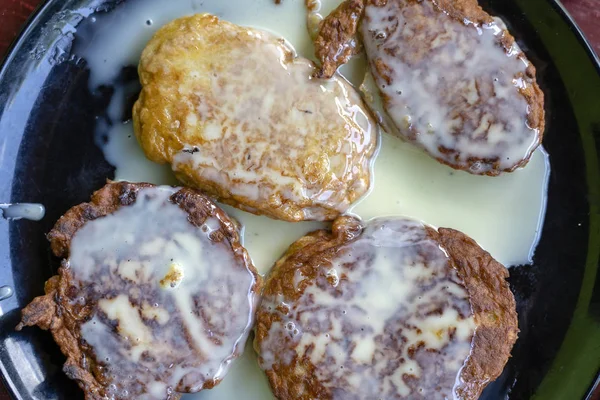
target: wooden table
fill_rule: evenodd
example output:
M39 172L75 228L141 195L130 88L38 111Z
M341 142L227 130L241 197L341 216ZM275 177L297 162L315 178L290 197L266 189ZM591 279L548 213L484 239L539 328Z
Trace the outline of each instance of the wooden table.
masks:
M2 56L14 38L20 30L23 24L41 1L39 0L0 0L0 54ZM600 0L562 0L564 5L566 6L592 44L598 54L600 55ZM4 388L0 386L0 400L10 400L10 396L6 392ZM600 400L600 387L594 396L593 400Z

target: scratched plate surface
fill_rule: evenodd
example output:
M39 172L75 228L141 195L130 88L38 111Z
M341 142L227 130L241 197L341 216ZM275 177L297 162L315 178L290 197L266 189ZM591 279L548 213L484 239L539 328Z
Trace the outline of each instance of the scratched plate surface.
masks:
M592 388L600 366L600 278L597 273L600 248L600 169L597 161L600 142L600 66L558 4L545 0L484 0L482 5L508 22L516 37L527 39L521 46L538 68L539 81L546 94L548 128L544 144L550 155L552 171L546 220L533 264L512 269L511 285L518 303L521 334L503 375L486 389L483 399L583 399ZM89 198L92 191L102 186L113 171L94 142L95 116L105 112L111 88L99 93L89 93L88 86L89 72L84 61L70 56L72 38L69 27L76 26L83 17L70 11L90 5L100 12L110 12L112 2L81 0L48 1L39 11L12 50L0 71L0 202L40 202L46 206L47 214L41 222L21 221L0 221L0 285L9 285L14 291L12 296L0 302L0 372L15 399L82 399L82 393L60 371L64 360L48 334L37 329L14 332L20 309L43 290L43 282L56 271L57 261L50 255L45 235L59 216L70 207Z

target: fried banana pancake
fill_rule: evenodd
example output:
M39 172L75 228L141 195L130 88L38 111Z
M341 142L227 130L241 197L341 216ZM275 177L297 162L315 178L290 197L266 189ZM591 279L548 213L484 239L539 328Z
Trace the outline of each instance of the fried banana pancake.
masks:
M499 376L508 358L518 332L514 298L506 282L507 270L464 234L450 229L435 229L414 220L399 218L373 220L364 225L351 217L341 217L334 222L332 231L316 231L298 240L275 266L266 283L257 317L255 344L261 367L265 370L276 398L285 400L332 399L348 400L371 399L477 399L485 386Z
M439 161L452 167L476 174L497 175L524 166L541 141L544 129L543 94L536 82L534 66L529 62L499 18L493 18L482 10L475 0L444 1L422 0L368 0L361 28L362 36L372 72L383 99L384 107L400 136L416 144Z
M177 177L187 185L198 188L223 202L250 212L289 221L334 219L367 191L371 182L370 163L376 147L377 125L357 93L348 82L338 75L327 81L312 78L315 68L311 61L297 57L284 40L269 33L235 25L208 14L201 14L175 20L158 31L143 52L139 68L139 73L143 89L133 111L135 133L147 157L157 163L170 163Z
M37 298L23 310L20 327L36 325L49 330L67 358L63 371L84 390L86 400L166 400L178 399L180 394L215 387L223 378L233 360L241 354L252 323L259 290L259 277L239 239L236 227L226 214L207 198L193 190L122 182L109 184L94 194L92 201L72 208L59 220L48 236L55 255L64 258L59 273L46 283L46 295Z

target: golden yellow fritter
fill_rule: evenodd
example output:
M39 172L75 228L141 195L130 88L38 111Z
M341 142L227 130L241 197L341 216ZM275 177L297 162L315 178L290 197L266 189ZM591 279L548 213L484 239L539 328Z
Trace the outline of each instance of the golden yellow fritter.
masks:
M186 184L200 189L226 203L247 211L289 221L334 219L367 191L370 184L370 163L375 151L377 138L376 124L357 92L339 75L328 81L311 78L316 68L309 60L298 58L284 40L266 32L235 25L208 14L201 14L175 20L158 31L144 50L139 67L139 74L143 89L133 111L135 133L147 157L157 163L170 163L177 177Z

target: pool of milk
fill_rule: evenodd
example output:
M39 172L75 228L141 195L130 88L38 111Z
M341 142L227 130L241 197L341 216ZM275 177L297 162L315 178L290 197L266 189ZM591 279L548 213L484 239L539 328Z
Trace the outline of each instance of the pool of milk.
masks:
M378 155L374 163L374 183L370 192L352 208L351 212L364 219L394 215L410 216L436 226L456 228L471 236L497 259L509 267L531 262L544 219L549 168L548 156L540 147L525 168L497 177L476 176L444 166L410 145L382 132ZM146 159L133 134L131 121L121 121L131 103L127 100L139 90L137 83L122 84L119 76L124 67L137 65L142 50L154 32L164 24L180 16L203 12L209 12L235 23L265 29L282 36L294 47L299 55L313 59L313 49L307 30L304 0L283 0L279 6L272 0L127 0L109 13L97 13L86 19L76 34L74 53L85 59L90 69L90 90L95 91L100 85L113 86L114 92L106 115L98 119L96 136L108 162L116 167L115 180L142 181L158 184L177 184L169 167L155 164ZM309 231L328 226L317 222L290 223L257 216L224 206L243 226L243 242L260 273L266 273L292 242ZM205 400L228 399L263 400L272 398L264 374L259 370L254 352L248 344L244 355L237 361L221 384L214 389L191 395L184 396L184 400ZM340 70L358 88L364 73L365 58L358 57ZM320 12L327 15L341 0L323 0Z

